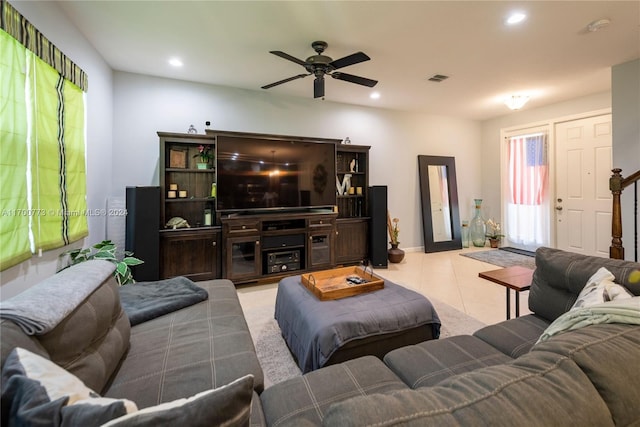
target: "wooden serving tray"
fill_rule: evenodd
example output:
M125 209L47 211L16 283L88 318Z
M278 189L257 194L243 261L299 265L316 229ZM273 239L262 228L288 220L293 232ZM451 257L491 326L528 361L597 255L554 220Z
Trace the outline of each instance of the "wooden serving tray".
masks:
M384 288L384 279L372 273L370 269L368 272L357 266L353 266L307 273L301 275L301 283L308 289L321 301L334 300ZM363 283L354 283L347 280L348 279L363 280Z

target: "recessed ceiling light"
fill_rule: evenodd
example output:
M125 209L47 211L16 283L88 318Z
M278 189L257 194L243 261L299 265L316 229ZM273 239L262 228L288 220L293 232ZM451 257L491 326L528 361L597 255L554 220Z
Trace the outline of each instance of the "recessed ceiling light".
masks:
M380 94L379 92L374 92L370 94L370 98L373 99L379 99L381 95Z
M598 20L589 23L586 28L588 32L595 32L610 25L611 24L611 20L607 18L603 18Z
M182 67L183 65L182 61L180 59L176 58L173 58L169 60L169 64L175 67Z
M515 12L510 14L506 21L505 21L507 25L514 25L518 24L522 22L526 19L527 15L521 12Z

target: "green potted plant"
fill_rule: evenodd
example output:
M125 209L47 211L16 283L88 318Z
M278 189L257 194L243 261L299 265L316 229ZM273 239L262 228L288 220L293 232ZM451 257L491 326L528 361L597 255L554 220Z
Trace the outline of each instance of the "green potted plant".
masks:
M505 236L501 232L501 227L500 223L493 220L494 219L490 219L486 221L487 231L486 236L489 240L491 248L498 248L500 240Z
M118 260L116 256L116 246L111 240L105 240L94 245L89 248L69 250L61 254L60 257L68 257L66 265L58 271L79 263L95 259L100 259L109 261L116 265L116 269L114 275L117 281L120 286L131 283L136 283L129 267L141 264L145 262L137 258L133 257L133 253L126 251L122 260Z
M199 157L199 161L197 164L198 169L209 169L209 161L213 155L211 151L211 145L199 145L198 149L198 154L194 155L194 159Z

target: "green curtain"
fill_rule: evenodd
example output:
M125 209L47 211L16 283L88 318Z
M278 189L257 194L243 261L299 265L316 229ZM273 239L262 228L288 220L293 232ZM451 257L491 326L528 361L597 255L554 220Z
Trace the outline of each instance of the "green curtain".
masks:
M25 99L26 77L25 48L6 32L0 30L0 73L3 77L0 81L0 184L2 188L0 192L0 271L30 258L31 254L29 239L29 222L35 212L29 209L28 201L27 178L28 152L26 143L27 139L27 108Z
M33 66L34 86L35 90L31 92L31 105L33 109L33 142L31 146L31 160L33 181L32 196L34 209L48 213L34 218L33 229L36 250L48 250L66 245L87 235L88 231L86 215L86 177L84 163L84 137L83 133L84 119L82 91L61 77L59 73L35 55L29 53Z

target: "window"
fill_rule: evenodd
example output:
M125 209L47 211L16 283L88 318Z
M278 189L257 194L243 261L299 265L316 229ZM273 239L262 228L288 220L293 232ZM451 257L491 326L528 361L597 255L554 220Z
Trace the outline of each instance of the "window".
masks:
M508 241L514 246L531 250L541 246L548 246L550 241L549 230L549 169L547 136L545 132L514 135L506 137L507 151L507 185L505 197L506 211L505 230Z
M71 62L6 2L2 0L2 29L0 33L0 70L3 76L0 103L0 184L4 190L0 194L0 271L27 259L34 253L63 246L86 236L88 232L86 216L86 188L83 87L86 88L86 75Z

